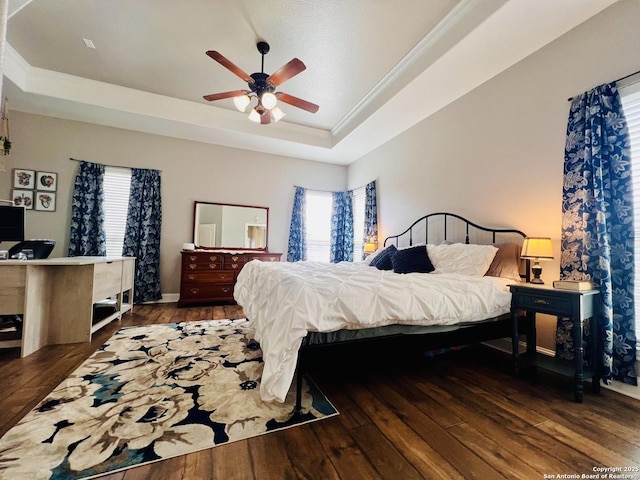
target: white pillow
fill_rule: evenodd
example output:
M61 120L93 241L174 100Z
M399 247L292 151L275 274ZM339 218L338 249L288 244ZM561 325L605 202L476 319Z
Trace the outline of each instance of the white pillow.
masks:
M436 270L432 273L454 273L471 276L484 276L489 268L498 249L492 245L480 245L456 243L449 245L428 245L427 249L427 253Z
M364 260L363 260L366 265L369 265L374 258L387 248L388 247L379 247L376 251L366 256Z

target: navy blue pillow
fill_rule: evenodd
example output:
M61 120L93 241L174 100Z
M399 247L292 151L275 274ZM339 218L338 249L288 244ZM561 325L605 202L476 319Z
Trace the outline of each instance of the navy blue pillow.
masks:
M373 260L371 261L370 266L373 266L381 270L390 270L393 268L391 260L392 255L398 251L394 245L391 245L375 256Z
M422 245L401 250L397 250L391 257L392 267L395 273L405 274L408 273L429 273L435 270L435 269L427 254L427 250L425 245Z

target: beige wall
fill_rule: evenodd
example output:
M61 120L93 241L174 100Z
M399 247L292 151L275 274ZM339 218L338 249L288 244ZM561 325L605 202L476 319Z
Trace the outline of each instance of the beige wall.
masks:
M269 251L286 253L294 185L330 190L346 189L346 167L307 161L99 126L12 111L10 115L12 150L6 160L6 173L0 173L0 198L10 198L12 169L16 167L58 173L57 212L27 211L27 238L53 238L58 242L52 256L63 256L67 255L71 195L75 176L79 163L69 160L70 157L110 165L157 169L162 170L163 217L161 251L161 289L163 294L179 292L179 252L183 243L193 241L193 204L194 200L265 206L270 208Z
M617 79L640 69L640 27L640 0L622 0L595 17L376 150L350 166L348 174L350 188L372 178L378 178L381 237L399 232L423 214L442 210L456 212L483 225L515 227L533 236L552 236L557 260L543 264L543 279L548 283L559 277L559 242L561 234L563 155L567 119L570 105L567 99L600 84ZM541 344L553 349L553 319L548 319L540 334Z

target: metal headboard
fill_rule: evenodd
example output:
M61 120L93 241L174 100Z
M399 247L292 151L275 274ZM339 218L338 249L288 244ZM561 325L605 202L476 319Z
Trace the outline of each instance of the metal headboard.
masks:
M420 218L400 234L389 236L384 240L383 246L387 246L393 243L396 247L407 246L412 246L416 243L421 244L438 244L444 241L461 241L461 232L465 243L470 244L473 237L473 243L482 244L490 244L499 242L503 239L522 242L526 236L524 232L515 229L493 228L481 226L457 214L445 212L439 212L426 215ZM530 274L530 261L526 259L524 263L525 271L524 277L528 282ZM456 235L451 239L450 234Z

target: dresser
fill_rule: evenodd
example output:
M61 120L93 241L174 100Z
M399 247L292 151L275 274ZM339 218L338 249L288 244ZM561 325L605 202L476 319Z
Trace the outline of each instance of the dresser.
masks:
M240 252L208 250L198 250L194 251L182 251L180 293L178 306L182 307L188 304L217 302L224 303L234 303L233 291L238 274L246 263L253 260L266 261L280 261L282 254L260 251Z

